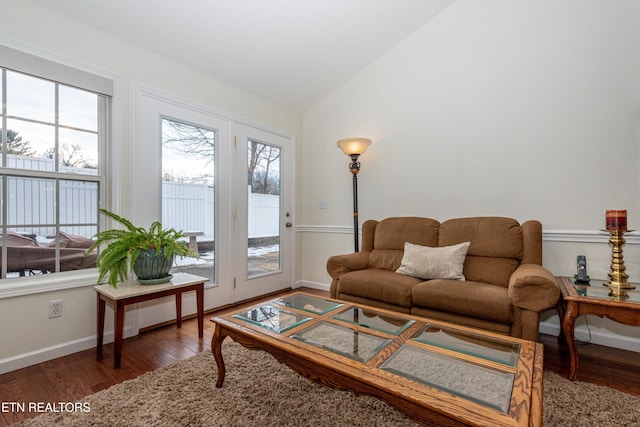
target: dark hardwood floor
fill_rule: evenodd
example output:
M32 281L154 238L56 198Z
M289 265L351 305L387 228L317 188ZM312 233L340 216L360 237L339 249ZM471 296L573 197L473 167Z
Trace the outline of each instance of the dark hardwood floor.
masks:
M230 310L229 308L207 314L205 318L204 340L199 340L196 319L185 320L181 329L168 325L148 330L135 337L125 340L122 356L122 368L113 369L113 344L105 345L103 361L96 361L95 348L4 374L0 376L0 411L0 426L7 426L38 414L10 411L7 405L13 402L75 402L86 396L142 374L190 357L201 351L209 351L215 325L207 319ZM616 349L593 344L579 345L580 365L578 380L609 386L640 396L640 353ZM568 372L568 351L564 345L558 344L556 337L541 335L541 341L545 347L545 369L566 376ZM312 293L328 296L327 292L310 289L300 289Z

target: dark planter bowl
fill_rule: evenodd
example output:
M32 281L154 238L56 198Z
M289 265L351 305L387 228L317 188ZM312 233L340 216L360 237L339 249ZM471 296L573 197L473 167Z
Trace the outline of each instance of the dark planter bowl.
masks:
M149 250L143 250L136 260L133 269L138 278L141 283L150 282L153 284L161 283L169 281L172 277L169 272L173 264L173 257L169 258L164 256L163 251L158 252L154 249Z

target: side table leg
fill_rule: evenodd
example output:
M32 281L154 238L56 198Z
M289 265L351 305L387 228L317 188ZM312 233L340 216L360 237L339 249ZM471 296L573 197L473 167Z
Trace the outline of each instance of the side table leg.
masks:
M181 328L182 320L182 292L179 292L175 294L176 315L177 317L177 328Z
M225 376L225 367L221 349L222 342L226 336L222 331L219 325L216 324L216 326L211 345L212 350L216 363L218 369L216 387L220 388L223 384Z
M579 314L579 304L573 301L569 301L566 306L565 314L562 323L562 329L569 348L570 362L570 369L568 379L572 380L576 379L579 366L579 360L574 328L575 324L575 320Z
M561 297L560 300L557 305L556 309L558 313L561 324L562 323L565 317L565 303ZM560 344L566 344L567 340L564 332L562 327L561 326L557 341Z
M114 305L115 312L114 314L115 318L114 321L115 325L114 332L114 368L119 368L121 365L121 358L123 339L124 317L125 307L121 300L118 300Z
M196 289L197 308L198 326L198 335L201 340L203 338L204 326L204 285L202 282Z
M104 324L106 302L101 298L99 293L96 293L97 297L97 356L97 360L101 360L103 355Z

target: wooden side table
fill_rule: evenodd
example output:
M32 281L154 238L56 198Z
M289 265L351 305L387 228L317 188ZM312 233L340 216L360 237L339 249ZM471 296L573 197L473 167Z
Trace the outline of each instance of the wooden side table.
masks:
M574 332L575 319L581 315L595 315L601 317L606 317L617 322L633 326L640 326L640 291L628 291L628 298L624 299L609 296L609 288L603 285L606 281L598 280L591 280L590 285L574 284L574 280L567 277L558 277L557 280L563 297L558 306L558 310L562 324L562 333L566 339L570 355L570 369L568 377L571 381L576 379L579 366L579 357Z
M175 295L177 322L177 327L181 328L182 316L182 293L192 291L196 291L198 327L199 338L203 339L204 299L204 284L209 279L185 273L176 273L170 282L154 285L142 285L137 282L118 283L116 289L107 284L93 287L97 294L97 359L101 361L104 333L104 326L105 308L107 302L114 307L114 368L119 368L121 363L125 306L132 304L172 295Z

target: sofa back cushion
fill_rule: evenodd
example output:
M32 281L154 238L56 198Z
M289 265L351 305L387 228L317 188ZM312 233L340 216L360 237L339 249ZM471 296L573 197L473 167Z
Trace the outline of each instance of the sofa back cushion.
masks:
M471 242L465 262L464 273L466 280L494 284L507 287L511 275L520 264L523 256L523 244L522 229L520 225L515 219L500 217L475 217L453 219L443 222L440 226L438 246L448 246L467 241Z
M436 247L438 246L438 231L440 223L434 219L414 217L393 217L384 219L377 223L374 228L363 225L363 233L370 229L373 234L373 245L369 258L369 268L380 268L395 271L400 267L403 255L405 242L412 243L418 245ZM364 242L367 236L363 236Z

